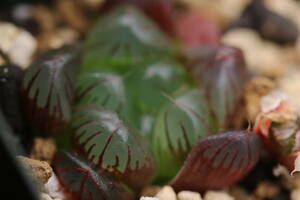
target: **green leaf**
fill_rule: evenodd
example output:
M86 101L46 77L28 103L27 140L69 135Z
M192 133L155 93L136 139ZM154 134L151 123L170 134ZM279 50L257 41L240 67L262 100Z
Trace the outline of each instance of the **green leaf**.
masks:
M158 112L159 108L168 103L168 99L164 95L171 95L181 87L184 85L185 81L186 75L182 66L174 61L164 60L154 62L143 67L137 68L125 77L126 90L135 110L137 111L140 119L140 128L143 134L150 134L152 130L154 120Z
M98 68L106 68L118 72L126 72L132 66L136 67L162 57L168 56L170 53L170 43L167 37L159 31L158 27L145 16L136 8L129 6L122 6L113 10L107 15L99 19L87 37L83 62L83 71L93 71Z
M112 111L118 113L121 118L127 122L130 123L131 127L136 126L136 121L135 121L133 112L129 104L127 94L125 94L125 89L123 79L122 77L113 73L97 72L92 73L88 73L83 75L80 75L76 85L75 96L75 101L76 105L81 106L99 106Z
M106 110L100 107L84 107L78 109L75 113L71 124L74 131L75 140L79 151L84 153L89 161L110 172L122 179L129 185L135 188L139 188L150 182L153 175L154 166L152 155L147 145L141 136L130 129L119 119L118 115L111 111Z
M74 84L79 65L78 61L80 49L78 46L65 46L65 47L47 52L35 61L27 70L22 85L22 95L24 102L24 107L27 115L33 127L38 130L40 134L51 135L60 133L71 118L71 107L74 94Z
M173 177L179 170L187 154L194 145L198 139L210 133L210 125L211 121L207 103L201 91L194 89L186 92L180 96L173 100L171 98L169 104L161 110L155 124L153 147L159 168L158 176L158 180L166 181Z

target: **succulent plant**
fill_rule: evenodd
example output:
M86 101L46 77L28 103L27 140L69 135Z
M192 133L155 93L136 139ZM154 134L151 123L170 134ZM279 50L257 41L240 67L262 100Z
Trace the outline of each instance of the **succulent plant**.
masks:
M30 66L26 72L23 80L21 92L22 94L24 109L27 116L33 127L42 135L59 135L71 118L71 108L74 96L74 86L77 73L79 69L79 63L78 63L80 48L79 46L65 46L65 47L47 52L41 56Z
M299 125L297 112L294 105L290 102L287 96L283 93L279 91L274 91L266 96L262 98L261 107L261 113L257 116L254 128L254 132L259 136L260 136L266 148L280 163L284 165L292 172L299 171L299 166L300 166L298 157L300 151L299 140L300 133L299 130Z
M114 72L123 73L128 71L132 67L138 67L142 65L156 60L162 57L168 57L171 53L171 44L168 38L162 33L160 31L154 23L146 18L140 11L132 6L122 6L114 9L103 17L101 17L89 34L85 44L85 49L83 57L83 66L82 71L85 72L100 69L107 69Z
M191 70L195 79L201 88L205 91L205 95L208 100L210 108L214 118L216 128L226 128L228 125L231 118L237 111L241 103L243 96L244 87L247 77L247 72L242 51L236 48L225 46L217 46L213 47L209 46L203 52L203 54L190 56L193 61L193 66Z
M158 165L158 178L165 181L171 179L178 172L184 161L186 156L195 144L197 140L204 136L209 134L211 130L210 124L211 122L208 104L203 94L200 90L195 89L193 90L189 90L178 97L174 99L169 99L169 104L161 109L155 123L155 127L153 139L153 147Z
M181 169L175 178L171 181L171 185L177 190L185 190L185 189L198 191L202 191L210 189L219 189L227 185L234 183L242 178L254 167L258 160L260 155L261 145L259 138L257 135L249 131L227 131L223 132L220 132L210 136L201 139L191 151L187 157L185 162Z
M150 182L153 176L154 170L154 161L151 152L143 138L128 127L121 121L116 113L104 109L100 107L82 107L75 111L71 125L74 130L74 140L79 151L86 157L89 162L98 166L99 168L107 171L122 179L127 184L134 188L139 188Z
M63 187L64 192L69 199L84 200L133 200L134 196L129 190L114 177L108 173L103 171L96 168L90 163L83 158L75 154L70 153L62 151L57 154L55 160L54 166L60 182Z

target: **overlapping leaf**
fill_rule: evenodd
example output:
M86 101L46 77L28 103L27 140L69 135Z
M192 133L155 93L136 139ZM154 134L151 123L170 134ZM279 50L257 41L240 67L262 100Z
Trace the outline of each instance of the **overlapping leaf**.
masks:
M158 112L158 108L169 102L165 95L171 95L177 90L184 85L186 76L184 72L183 67L176 62L167 60L161 60L147 65L141 68L137 68L131 73L125 77L126 91L127 92L134 109L139 112L140 120L140 128L143 134L149 134L152 130L154 119Z
M32 123L33 127L37 129L42 134L46 135L59 133L67 122L71 119L71 106L73 98L73 93L74 83L79 64L78 61L79 47L67 46L60 49L52 50L44 54L31 65L26 72L22 85L22 95L24 100L25 110L28 117Z
M244 89L244 86L246 78L246 71L244 58L241 50L231 47L221 46L215 47L215 51L210 50L209 52L213 55L208 56L208 60L205 60L205 58L201 58L199 63L194 66L193 73L196 79L204 90L209 101L211 109L214 115L216 121L216 125L220 128L224 128L228 125L230 118L236 112L240 105Z
M119 118L114 112L97 107L89 107L85 108L81 108L74 113L74 117L72 121L72 126L74 129L75 140L79 148L85 155L90 162L96 164L101 168L111 172L125 181L126 183L135 188L139 188L148 183L151 179L154 171L154 165L152 155L141 136L128 128Z
M174 176L180 168L187 154L194 145L198 139L204 136L210 132L210 118L209 111L207 107L207 103L202 93L198 90L194 89L188 91L174 100L170 100L169 105L162 109L156 121L155 128L153 145L158 165L159 163L159 179L168 180Z
M196 146L192 149L179 173L171 183L172 186L177 190L190 190L201 191L213 189L219 189L235 182L242 178L254 167L260 156L261 143L257 135L248 131L229 131L227 132L221 132L204 138L199 141Z
M108 68L115 71L120 72L128 71L128 66L139 66L144 63L169 55L170 51L170 44L166 36L158 30L155 24L150 21L136 8L129 6L122 6L124 7L119 7L113 10L107 15L99 19L99 20L88 36L85 48L83 63L83 71L89 71L98 68Z
M107 73L95 72L93 73L89 73L79 76L79 80L77 81L75 95L75 101L76 105L83 106L99 106L104 108L115 112L119 114L119 116L133 127L137 128L136 121L134 117L133 110L131 109L131 105L128 101L128 96L125 92L124 82L122 77L113 73Z
M54 165L60 182L64 188L66 193L71 199L82 200L134 200L133 194L132 194L115 178L102 170L100 170L91 165L84 159L75 154L73 154L66 152L60 152L56 157Z
M76 84L76 96L75 101L77 105L96 105L101 106L110 110L116 111L120 111L125 105L126 98L125 95L125 91L122 79L120 76L109 73L101 73L98 72L94 73L90 73L80 76Z

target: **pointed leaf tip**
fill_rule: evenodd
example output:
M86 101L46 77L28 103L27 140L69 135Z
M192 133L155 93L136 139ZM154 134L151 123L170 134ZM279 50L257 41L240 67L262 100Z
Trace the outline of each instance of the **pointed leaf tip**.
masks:
M24 108L27 118L31 121L32 127L39 131L40 134L47 135L59 134L71 117L71 106L73 98L75 77L79 69L78 61L80 50L80 46L66 46L59 49L52 50L39 57L28 69L25 74L22 84L21 94L23 101Z
M234 183L244 177L256 164L259 158L261 145L260 142L259 137L251 132L245 131L226 131L228 132L223 132L203 138L197 144L190 152L183 166L176 177L171 181L171 185L177 190L189 190L202 191L210 189L219 189L227 185Z

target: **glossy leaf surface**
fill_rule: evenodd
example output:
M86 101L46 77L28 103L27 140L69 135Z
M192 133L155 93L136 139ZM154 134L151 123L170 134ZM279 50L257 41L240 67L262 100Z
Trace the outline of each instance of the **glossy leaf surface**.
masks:
M237 111L241 102L243 96L244 86L247 76L247 72L244 59L243 54L240 50L232 47L222 46L212 47L208 52L208 49L205 53L210 53L209 57L200 57L200 62L196 62L192 71L195 78L198 82L200 86L204 89L213 114L214 115L217 127L221 128L225 128L230 122L231 118Z
M85 105L95 105L104 107L104 108L118 112L124 108L126 102L126 98L123 80L120 76L110 73L102 73L97 72L85 74L80 76L76 84L76 96L75 100L76 104L80 106Z
M158 29L155 24L150 21L137 9L131 6L122 6L113 10L107 15L99 19L99 20L89 34L86 42L83 63L83 72L99 69L108 68L111 70L118 72L127 72L132 66L137 67L150 61L157 60L158 58L167 56L170 52L170 44L168 38L162 33Z
M190 190L201 191L213 189L219 189L228 185L234 183L244 177L255 165L259 159L261 144L258 136L252 132L246 131L229 131L227 132L221 132L201 139L191 151L188 156L182 168L171 184L176 190Z
M109 174L103 171L96 168L85 160L77 155L66 152L59 152L56 156L54 165L57 175L62 186L65 192L71 199L78 200L134 200L133 195L115 178Z
M153 175L154 165L152 155L148 148L148 147L143 138L138 134L128 128L126 124L119 119L118 115L113 112L97 107L81 108L74 113L74 117L71 124L74 129L75 142L79 148L85 155L90 162L96 164L101 168L111 172L122 179L128 184L134 188L138 188L148 183L151 179Z
M184 94L173 100L169 100L169 105L162 109L156 121L154 135L153 148L155 152L157 163L159 163L159 179L170 179L177 173L183 163L185 157L194 145L198 139L210 133L210 117L207 102L202 93L197 89L186 91Z
M124 120L129 123L131 127L135 127L137 128L136 124L135 116L131 108L131 105L128 100L128 96L125 91L124 82L122 77L118 75L111 73L105 73L95 72L93 73L89 73L82 75L80 75L76 84L76 88L75 95L76 95L75 100L76 105L81 106L99 106L104 108L115 112Z
M175 31L174 28L174 13L173 2L170 0L108 0L110 1L105 1L103 8L104 10L108 10L116 6L123 4L130 4L135 6L139 8L150 18L158 24L160 28L170 35L173 36Z
M71 106L74 94L74 82L79 65L78 61L79 47L67 46L60 49L52 50L44 54L31 65L26 72L22 85L22 94L24 102L24 106L26 113L34 128L38 130L40 134L48 135L59 134L71 117Z
M157 115L159 108L168 103L168 98L166 98L166 95L171 95L181 87L185 86L185 81L186 75L182 66L176 62L167 60L162 60L147 65L140 68L137 68L125 77L126 91L129 97L135 111L137 111L135 115L138 115L140 120L140 129L143 134L149 135L153 129L153 125L156 114Z

